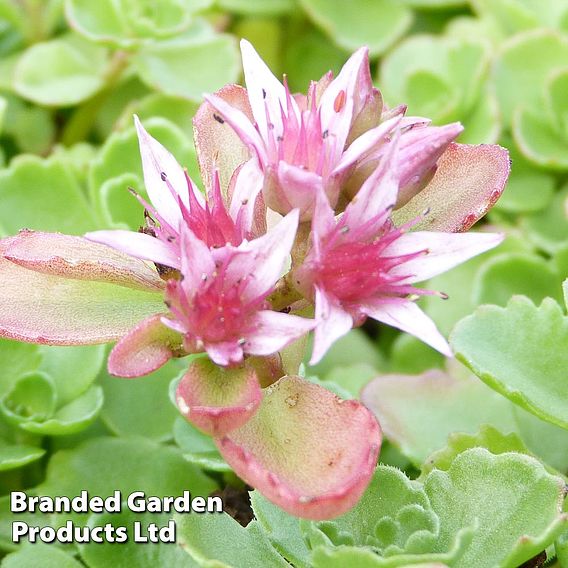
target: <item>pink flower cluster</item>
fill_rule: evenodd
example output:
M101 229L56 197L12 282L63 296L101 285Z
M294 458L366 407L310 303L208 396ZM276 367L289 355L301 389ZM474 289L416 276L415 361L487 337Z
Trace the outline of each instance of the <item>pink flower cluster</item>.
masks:
M0 309L0 336L49 344L83 344L117 341L108 361L110 373L127 378L151 373L173 357L205 353L207 357L194 358L177 388L178 408L191 423L214 436L222 455L240 476L290 513L315 519L337 516L353 506L366 488L377 459L382 436L374 416L357 401L342 401L326 390L297 376L310 330L315 332L310 364L318 363L335 341L370 318L412 334L449 357L449 345L416 301L424 294L444 295L414 286L497 245L503 236L484 232L463 232L485 213L502 192L509 170L507 151L497 146L466 146L453 142L463 129L458 123L435 128L425 118L405 116L405 106L387 109L371 81L367 49L354 53L334 80L330 72L310 85L307 95L295 95L273 75L248 42L241 41L246 90L233 84L206 98L194 120L198 155L207 191L205 197L171 154L136 121L148 201L136 195L144 208L146 222L139 232L104 230L77 237L26 231L0 242L3 294L20 297L18 307ZM473 186L462 174L470 171L475 163L475 192L461 190Z

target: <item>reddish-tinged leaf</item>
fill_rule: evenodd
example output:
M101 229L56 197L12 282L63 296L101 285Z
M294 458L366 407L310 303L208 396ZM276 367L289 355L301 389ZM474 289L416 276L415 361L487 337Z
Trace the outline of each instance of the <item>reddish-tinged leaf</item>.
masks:
M247 366L236 368L221 368L205 358L192 363L178 385L176 393L176 400L179 409L186 419L205 432L215 436L222 436L246 423L257 410L262 398L262 394L255 370Z
M503 192L510 170L509 155L506 149L496 145L468 145L452 143L439 160L437 171L429 184L405 205L393 213L393 220L400 226L426 213L422 221L412 227L418 229L452 232L462 232L467 230L493 206Z
M381 443L381 433L375 418L365 407L355 400L342 400L326 389L297 377L287 376L266 389L262 403L255 415L243 427L216 441L221 454L238 475L287 512L302 517L317 520L333 518L344 513L355 505L368 485L375 466Z
M100 281L73 279L26 269L2 257L8 247L14 242L14 238L0 240L0 336L29 342L62 345L94 344L115 341L127 333L129 329L152 314L165 311L162 293L145 291Z
M239 165L249 159L250 155L249 150L232 128L221 116L207 100L201 104L193 120L195 144L199 161L201 175L206 187L212 187L212 172L215 167L219 169L221 187L225 196L232 175ZM254 123L252 113L246 90L238 85L226 85L214 94L234 107L240 110Z
M121 377L132 378L143 376L157 370L178 352L182 351L182 339L180 334L170 329L162 323L160 314L156 314L142 321L117 343L110 355L108 361L108 369L110 374Z
M58 233L47 233L24 230L12 238L4 253L5 258L25 268L38 272L71 279L105 282L138 289L156 291L163 290L165 284L154 267L150 264L104 245L93 242L81 237L65 235Z

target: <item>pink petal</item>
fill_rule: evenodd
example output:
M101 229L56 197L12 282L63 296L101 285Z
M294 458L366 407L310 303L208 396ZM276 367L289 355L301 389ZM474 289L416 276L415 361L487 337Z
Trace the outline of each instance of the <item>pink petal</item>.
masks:
M505 186L510 170L508 150L496 145L465 145L452 143L439 160L437 170L431 182L418 194L393 214L394 221L400 226L429 211L422 222L416 226L422 229L452 232L463 232L468 229L491 208L500 196Z
M329 348L335 341L349 332L353 326L353 319L348 312L343 309L340 302L334 297L328 294L321 287L315 286L315 319L317 323L314 336L314 343L310 365L314 365L321 360Z
M190 298L203 285L205 281L215 270L215 262L208 246L196 236L189 228L184 226L181 234L182 248L181 271L183 276L182 287Z
M374 171L363 184L346 209L343 218L344 225L356 230L366 223L389 211L396 204L399 186L398 181L399 177L395 162L398 152L399 136L395 136L389 144L386 152ZM369 231L376 231L376 225L369 225ZM359 240L364 240L367 235L361 235Z
M264 235L249 242L245 242L238 247L238 253L227 268L227 278L234 283L246 277L247 283L242 292L242 302L251 301L267 293L281 276L289 256L295 237L298 224L298 211L294 210L281 220L277 225Z
M384 250L383 255L388 256L396 256L409 254L424 250L428 252L391 269L390 274L401 276L409 275L405 282L411 283L425 281L495 247L503 241L505 235L494 233L452 233L417 231L403 234L391 245Z
M140 260L124 254L106 246L94 243L81 237L70 236L57 233L45 233L25 230L10 240L10 244L6 249L4 257L11 261L31 270L66 278L106 282L144 290L162 290L164 285L155 268Z
M372 149L382 141L397 127L400 122L400 115L382 123L378 126L364 133L351 144L343 154L341 159L332 172L332 176L338 177L345 173L348 169L364 156Z
M181 215L176 195L180 195L184 204L188 206L187 184L184 171L172 154L146 131L140 122L136 115L134 119L138 135L143 171L145 188L152 203L160 215L173 229L177 230Z
M254 117L262 136L266 141L269 136L268 119L273 126L276 135L282 135L283 127L281 109L287 107L285 88L272 73L250 43L243 38L240 43L245 80L249 99ZM291 98L292 109L299 121L299 110L295 101Z
M336 227L336 222L333 208L331 206L328 199L322 189L317 194L316 199L316 203L314 211L314 216L312 220L312 243L317 256L319 256L320 248L320 244Z
M164 325L161 320L162 315L156 314L142 321L118 342L109 355L108 364L108 370L111 375L128 378L139 377L151 373L165 364L174 355L174 351L180 351L182 340L180 335Z
M149 260L153 262L161 264L178 269L180 268L180 260L173 244L167 244L157 238L147 234L124 230L103 230L86 233L85 238L91 241L103 244L139 259Z
M365 86L369 88L369 84L365 85L358 79L365 76L360 74L362 68L368 68L368 48L362 47L355 52L345 64L338 75L323 92L320 103L322 130L328 130L330 135L335 136L337 143L337 148L342 151L346 141L352 121L356 98L358 99Z
M267 498L290 514L314 520L328 519L341 515L353 507L361 497L372 476L381 444L381 433L376 420L368 410L355 400L341 400L328 390L297 377L285 377L266 389L263 401L256 413L245 425L216 442L223 457L241 478L257 489Z
M229 341L214 343L205 343L205 350L213 362L220 366L224 367L239 364L243 361L244 352L242 347L237 340L234 341Z
M67 345L93 344L115 341L127 333L129 329L143 319L164 310L163 293L140 290L105 282L64 277L26 269L4 258L4 254L15 239L5 239L0 242L0 336L18 340L44 344Z
M235 178L234 185L231 197L231 202L229 211L231 216L236 222L243 236L249 234L252 230L257 209L257 198L262 189L264 177L256 157L253 157L242 165L235 174Z
M399 329L416 337L448 357L454 356L445 338L441 335L433 321L417 306L415 302L404 300L396 300L390 301L383 299L379 299L375 302L368 302L359 306L361 311L376 320Z
M463 126L459 123L453 123L439 127L431 127L413 128L407 131L401 136L400 149L398 157L398 168L400 175L400 192L397 207L404 205L422 189L420 183L436 164L449 145L463 130Z
M243 347L245 352L254 355L263 356L272 355L302 336L314 328L316 321L297 316L268 310L264 310L256 313L251 319L249 329L243 330L243 336L246 342Z
M262 163L266 162L267 158L263 140L245 113L229 104L224 100L218 96L212 95L204 95L205 100L222 115L222 117L237 134L245 145L254 149Z
M248 146L242 142L235 130L217 113L215 108L206 100L200 106L193 120L193 125L195 144L200 167L200 171L205 187L212 187L213 183L212 175L215 169L219 171L222 193L227 196L227 189L233 173L239 165L249 159L250 153ZM225 86L215 93L215 95L246 115L250 122L254 122L246 90L240 86L231 84Z
M267 206L281 214L285 214L296 208L300 210L300 217L303 222L312 218L316 192L323 188L321 176L315 173L287 163L281 160L277 167L274 186L266 185L263 193ZM334 196L330 196L333 202L337 202L337 190L334 190Z
M179 383L176 390L176 403L183 416L197 427L208 434L215 436L222 436L240 427L248 421L256 411L262 399L262 392L255 371L249 367L226 369L217 366L204 358L193 362Z

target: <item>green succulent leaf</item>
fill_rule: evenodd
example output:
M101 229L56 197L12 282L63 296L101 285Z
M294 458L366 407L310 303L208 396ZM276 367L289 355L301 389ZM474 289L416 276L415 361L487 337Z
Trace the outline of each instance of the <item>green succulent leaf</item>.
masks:
M3 363L0 367L0 395L4 394L21 376L37 369L41 361L41 356L38 345L18 342L4 339L0 339L0 359Z
M134 567L139 568L153 568L173 566L181 568L195 568L199 565L176 543L154 543L142 544L134 542L131 537L127 542L113 543L108 542L100 543L92 542L79 545L80 556L87 563L90 568L106 568L111 565L120 568ZM87 523L89 527L104 526L108 524L115 527L126 527L128 535L134 535L134 523L140 523L140 534L145 535L148 525L152 523L161 528L167 526L172 517L167 513L132 513L124 503L121 512L116 513L91 514Z
M486 261L477 272L473 286L473 300L476 305L487 304L506 305L514 294L523 294L530 298L534 303L540 303L546 296L557 300L561 300L560 277L553 263L549 262L534 254L520 253L516 254L506 253L494 257Z
M0 472L18 468L38 460L45 455L45 450L38 447L26 445L5 445L0 442Z
M293 11L295 6L294 0L264 0L261 2L251 2L248 0L217 0L217 5L226 10L240 14L261 15L272 15L274 16L288 13Z
M509 399L542 419L568 429L568 391L566 387L566 368L568 348L568 318L557 303L547 297L538 308L526 297L518 296L511 299L506 308L494 306L480 306L474 314L463 319L453 331L450 341L456 356L489 386Z
M71 401L86 391L93 383L105 361L105 347L101 345L94 346L67 346L63 347L49 346L39 347L42 358L40 369L52 377L57 394L58 405L61 405Z
M411 24L412 18L412 12L405 6L392 0L352 0L349 4L339 0L299 0L302 6L310 18L328 34L333 41L343 48L349 50L354 50L363 45L368 45L371 55L378 55L382 53L401 37Z
M448 471L434 470L425 478L424 487L433 508L440 520L440 535L436 545L445 549L455 538L459 527L476 525L473 540L463 556L451 565L457 567L489 567L515 568L534 557L552 543L568 524L568 516L562 513L565 483L561 478L550 475L538 461L528 456L516 453L492 454L483 448L472 448L458 455L453 461Z
M198 41L193 39L149 44L141 48L134 60L134 64L141 79L151 88L168 95L177 96L193 101L200 101L204 92L213 92L227 83L235 83L241 69L234 39L226 35L217 35Z
M164 0L158 5L150 0L120 0L116 2L109 0L104 0L95 5L87 0L66 0L66 16L72 28L88 39L112 45L116 47L130 48L139 44L142 39L166 37L180 33L186 29L190 23L191 11L196 11L203 7L207 7L208 1L194 2L190 3L183 0Z
M513 412L518 432L529 450L546 464L552 467L556 470L564 474L568 473L568 432L564 429L541 419L517 406L514 406Z
M551 75L557 70L565 67L568 56L568 38L549 30L537 30L516 35L506 42L493 64L492 75L493 82L505 123L510 126L514 114L518 107L522 106L528 109L535 109L544 108L544 86ZM515 84L515 88L510 87Z
M516 148L512 140L505 140L504 145L510 150L510 156L513 164L506 188L496 205L496 209L514 213L529 213L542 210L548 205L553 197L556 181L550 173L538 169L527 160Z
M38 104L49 106L70 106L75 105L89 98L105 85L104 73L106 68L106 51L101 48L82 39L78 36L70 35L43 43L36 44L28 49L19 60L14 71L14 89L23 97Z
M56 408L56 394L53 379L44 373L35 372L22 376L0 400L0 410L5 418L11 423L18 425L22 425L28 422L42 422L52 417Z
M37 545L23 547L19 550L5 557L2 562L3 567L8 568L35 568L40 565L43 568L81 568L82 564L71 555L51 545L35 544Z
M275 549L289 562L296 568L310 568L309 549L303 537L299 519L288 514L265 498L257 491L251 491L250 495L251 505L256 519Z
M244 527L224 512L216 515L176 515L178 539L184 549L200 566L211 568L263 568L268 566L276 568L285 568L290 566L285 559L279 555L264 532L261 525L254 520Z
M101 417L112 432L119 436L131 436L136 435L159 441L171 440L174 421L179 414L171 403L168 396L168 387L172 376L179 373L180 369L176 362L171 361L163 367L149 375L132 380L119 378L110 376L105 368L101 374L99 381L104 392L105 402Z
M7 232L14 234L22 228L50 231L59 231L72 234L81 234L96 227L88 202L73 173L57 158L42 159L31 156L23 156L12 162L10 167L0 171L0 222Z
M506 434L489 425L482 425L479 431L475 434L458 433L458 432L450 434L446 447L431 454L425 461L421 471L420 479L425 479L428 474L434 470L448 471L456 458L463 452L472 448L484 448L492 454L497 455L509 452L514 452L527 455L532 455L518 434L513 432Z
M41 421L36 419L24 422L19 426L23 429L33 433L53 436L74 434L85 429L95 421L103 405L103 394L102 389L98 386L94 385L79 396L70 402L62 406L54 413L45 420Z
M565 214L566 207L568 202L568 184L563 189L555 194L552 200L547 208L531 215L527 215L521 222L522 226L525 230L529 238L539 247L548 253L553 254L563 248L568 244L568 218Z
M221 456L211 436L203 433L185 420L182 416L178 416L174 423L173 434L175 442L182 452L185 459L196 466L207 470L223 472L228 472L232 471L230 467ZM177 383L177 380L172 381Z
M551 169L564 171L568 169L568 135L559 132L554 123L551 123L549 117L523 107L519 107L513 117L513 136L518 147L526 159L539 166Z
M454 366L450 371L432 370L420 375L387 375L379 376L365 387L362 393L362 400L376 415L387 438L393 444L419 468L422 463L431 453L445 447L448 436L454 432L475 433L482 424L490 424L505 432L515 431L515 425L510 404L502 397L493 392L475 378Z

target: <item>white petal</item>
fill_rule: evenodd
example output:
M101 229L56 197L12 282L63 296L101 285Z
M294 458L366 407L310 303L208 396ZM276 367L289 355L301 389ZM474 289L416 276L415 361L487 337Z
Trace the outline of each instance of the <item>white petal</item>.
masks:
M340 302L332 296L325 293L325 291L316 286L315 289L315 317L317 324L314 337L314 343L310 365L314 365L321 360L329 348L335 341L349 332L353 325L353 319L341 306Z
M151 201L161 217L176 231L182 215L174 194L180 195L182 202L188 205L187 183L184 171L172 154L146 131L136 115L134 119L137 131L142 162L145 187ZM162 179L162 174L166 174L166 180ZM168 184L173 188L173 194Z
M246 353L261 356L266 356L275 353L314 328L316 321L296 316L268 310L258 312L252 317L250 329L242 332L246 342L243 347Z
M244 75L249 99L254 117L262 136L265 140L269 137L266 110L277 135L281 135L283 130L281 108L287 109L286 92L284 86L273 74L252 46L247 40L242 39L240 43L242 56ZM295 114L299 121L299 110L293 98L292 103Z
M409 254L423 250L427 250L428 252L394 268L389 272L394 275L409 276L404 282L408 283L419 282L427 280L495 247L503 241L505 235L496 233L479 233L475 232L463 233L453 233L416 231L406 233L399 238L383 252L384 256L397 256Z
M448 357L453 356L450 348L445 338L441 335L433 321L413 302L404 300L394 301L386 301L382 299L375 302L369 302L360 306L361 310L370 317L376 320L411 334Z
M94 242L101 243L140 259L147 260L174 268L180 269L180 259L173 246L169 245L158 239L147 234L124 230L102 230L85 234L85 238Z

